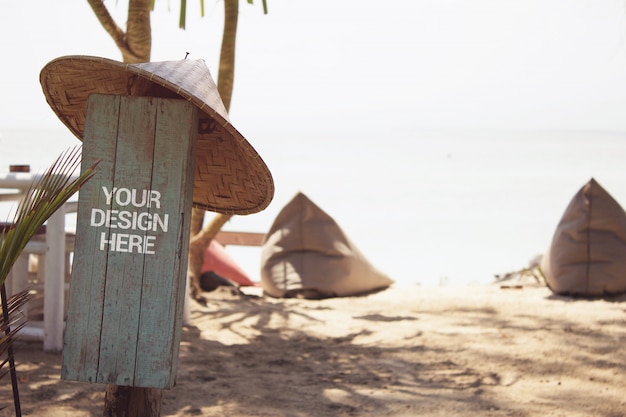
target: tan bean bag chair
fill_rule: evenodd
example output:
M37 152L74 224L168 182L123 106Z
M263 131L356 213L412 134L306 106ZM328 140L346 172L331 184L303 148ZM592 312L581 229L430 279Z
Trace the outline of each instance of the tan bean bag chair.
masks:
M275 297L325 298L357 295L387 288L394 282L370 264L332 218L318 207L302 193L298 193L279 213L266 236L262 249L261 272L262 286L266 294Z
M617 294L626 292L626 214L622 207L592 178L588 183L584 185L572 199L557 227L551 244L541 263L541 269L551 290L558 294L584 296L590 297Z

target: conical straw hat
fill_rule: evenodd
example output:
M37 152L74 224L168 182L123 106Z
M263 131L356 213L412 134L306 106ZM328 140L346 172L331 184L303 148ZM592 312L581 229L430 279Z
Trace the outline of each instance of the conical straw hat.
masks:
M127 64L103 58L86 56L65 56L51 61L41 71L40 80L47 102L63 123L82 141L87 107L88 96L95 93L100 94L146 96L187 99L201 110L198 137L193 199L194 206L208 210L228 214L248 214L261 211L268 206L273 196L274 188L272 177L266 165L251 145L231 124L215 83L203 60L188 60Z

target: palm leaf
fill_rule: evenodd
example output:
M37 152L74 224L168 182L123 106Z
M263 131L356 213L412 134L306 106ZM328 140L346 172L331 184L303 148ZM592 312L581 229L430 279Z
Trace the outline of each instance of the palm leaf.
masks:
M0 285L3 285L13 265L27 244L49 217L56 211L73 195L77 192L82 185L94 175L94 170L99 161L90 167L84 169L82 174L76 178L71 178L81 163L80 152L80 147L78 146L63 153L44 174L34 181L23 200L19 203L12 226L0 236Z
M0 357L6 357L0 364L0 379L10 373L11 379L14 403L14 408L16 417L21 417L21 409L18 386L17 376L15 366L13 346L18 334L26 323L26 317L20 313L30 297L30 290L25 290L12 296L7 300L5 288L3 284L0 288L2 305L2 309L0 317ZM9 368L5 370L3 369L8 362Z
M25 305L31 297L30 290L25 290L13 295L7 300L7 314L4 314L4 308L0 317L0 357L6 357L3 362L0 363L0 371L9 360L9 356L7 354L16 337L19 332L26 324L26 317L21 313ZM2 376L9 371L5 371ZM8 320L4 318L8 316Z
M17 335L26 323L26 318L18 313L29 299L29 290L16 294L7 300L4 283L11 269L27 244L45 222L73 195L78 191L80 187L94 175L94 170L99 161L88 167L77 178L73 178L74 173L79 167L81 162L79 145L61 154L48 170L44 174L34 181L24 198L19 202L12 225L0 235L0 290L2 301L2 309L0 319L0 357L7 356L0 364L0 378L10 372L13 386L14 404L16 416L21 416L19 396L12 345ZM8 363L10 368L6 371L1 370Z

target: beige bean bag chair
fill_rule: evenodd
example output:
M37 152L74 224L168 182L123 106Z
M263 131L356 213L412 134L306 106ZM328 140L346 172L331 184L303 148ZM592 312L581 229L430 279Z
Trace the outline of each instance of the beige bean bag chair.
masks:
M298 193L279 213L266 236L262 249L261 272L262 286L266 294L275 297L325 298L357 295L387 288L394 282L370 264L332 218L318 207L302 193Z
M588 183L584 185L572 199L557 227L551 244L541 263L542 272L550 289L557 294L584 296L590 297L617 294L626 292L626 214L622 207L592 178Z

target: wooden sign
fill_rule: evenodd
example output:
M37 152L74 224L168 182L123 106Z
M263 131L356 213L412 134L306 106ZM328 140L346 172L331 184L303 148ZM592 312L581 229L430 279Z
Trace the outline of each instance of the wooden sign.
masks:
M71 282L67 324L63 352L62 379L137 387L168 388L173 387L176 375L186 280L189 234L193 188L197 118L197 111L193 105L183 100L141 97L93 95L89 98L83 145L83 166L89 166L100 158L96 174L80 191L79 198L76 241Z

